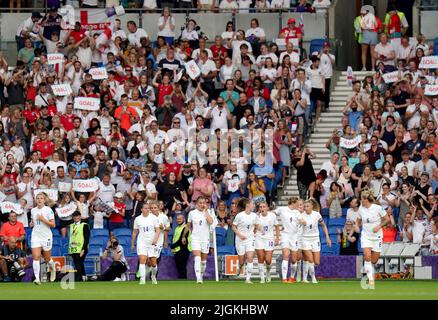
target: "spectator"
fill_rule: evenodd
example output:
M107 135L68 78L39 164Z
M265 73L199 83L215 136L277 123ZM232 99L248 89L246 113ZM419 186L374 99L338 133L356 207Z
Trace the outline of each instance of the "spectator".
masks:
M358 243L359 235L354 229L354 225L351 220L347 220L342 230L338 228L338 243L340 243L340 255L358 255Z
M299 193L301 199L307 199L309 193L313 195L315 188L316 177L311 160L313 158L315 158L315 154L308 149L309 148L303 148L296 149L293 161L293 164L297 171L297 182Z
M370 46L371 58L371 64L373 69L376 65L375 47L378 42L377 38L378 32L378 23L376 18L373 13L366 9L362 7L360 12L360 16L356 18L355 23L355 33L357 36L358 41L361 45L361 49L362 71L367 71L367 59L368 49Z
M17 212L11 210L8 217L8 221L2 224L0 231L0 237L1 241L4 245L8 245L9 240L12 238L15 240L15 243L18 248L24 249L23 243L25 239L26 234L24 228L23 223L17 220Z

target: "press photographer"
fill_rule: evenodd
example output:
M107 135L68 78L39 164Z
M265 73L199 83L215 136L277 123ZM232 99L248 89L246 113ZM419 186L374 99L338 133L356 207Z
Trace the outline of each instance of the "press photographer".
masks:
M3 282L20 282L25 275L25 271L24 270L27 266L27 262L25 253L21 249L17 247L17 242L16 238L11 236L8 241L8 244L3 246L0 251L0 269L3 276Z

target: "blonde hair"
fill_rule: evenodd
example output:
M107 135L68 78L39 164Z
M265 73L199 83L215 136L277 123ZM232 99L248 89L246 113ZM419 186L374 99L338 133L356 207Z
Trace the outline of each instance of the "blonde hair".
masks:
M47 206L52 207L56 204L55 203L52 199L51 200L45 192L41 192L39 193L35 196L35 200L38 196L42 195L44 198L44 204Z
M311 205L313 210L319 212L320 210L320 206L318 202L317 202L315 198L310 198L303 202L306 204L306 203Z
M365 199L372 203L375 201L375 198L372 190L367 188L362 191L360 196L361 200L363 200Z

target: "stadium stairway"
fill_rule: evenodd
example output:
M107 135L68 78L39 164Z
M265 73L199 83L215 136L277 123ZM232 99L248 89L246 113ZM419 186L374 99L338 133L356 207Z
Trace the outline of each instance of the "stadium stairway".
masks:
M306 142L306 144L316 155L316 159L312 160L315 172L319 172L321 167L324 162L330 159L330 155L329 150L324 146L331 135L334 129L339 127L343 116L342 111L345 105L347 97L351 91L351 87L347 86L347 75L345 71L335 73L336 81L332 86L330 108L322 113L320 122L315 125L314 131L310 136ZM279 206L285 206L290 196L299 196L296 180L296 171L292 168L290 176L286 181L283 189L278 191L278 199L276 205ZM373 74L369 71L354 71L354 78L357 80L363 80L365 76Z

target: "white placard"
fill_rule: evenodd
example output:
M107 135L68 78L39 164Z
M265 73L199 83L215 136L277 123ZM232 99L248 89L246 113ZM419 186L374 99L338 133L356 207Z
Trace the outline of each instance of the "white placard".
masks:
M424 56L421 61L419 67L421 69L437 69L438 67L438 56L436 55L432 56Z
M6 199L6 195L2 192L0 190L0 202L2 202Z
M361 141L361 136L359 135L352 139L346 139L342 137L340 139L340 147L344 148L349 149L355 148Z
M64 55L59 53L52 53L54 54L49 54L47 55L47 59L48 65L52 65L61 64L64 62Z
M230 192L234 192L238 190L239 188L239 178L232 178L234 179L230 179L228 183L228 191Z
M83 179L85 180L79 179L74 179L73 182L73 191L78 192L93 192L97 190L98 188L98 180L96 179Z
M398 81L399 80L399 71L395 71L388 73L384 73L382 76L383 80L384 78L385 83L393 83Z
M66 218L72 215L73 213L77 208L76 204L72 203L70 203L64 207L58 208L55 210L59 218Z
M143 156L148 152L146 143L143 141L136 145L136 146L139 150L140 151L140 155Z
M58 190L56 189L35 189L34 192L34 196L36 196L40 193L44 193L53 201L58 201Z
M71 191L72 185L71 183L61 182L59 182L58 187L59 192L66 193Z
M71 84L60 84L58 85L51 85L52 90L55 96L67 96L73 93L71 86L69 85Z
M83 110L96 111L100 109L100 101L98 98L82 97L76 97L74 100L74 108L76 109Z
M185 64L186 71L189 76L192 80L195 80L201 74L201 70L193 59Z
M181 79L183 74L183 70L180 70L177 74L175 78L175 83L179 82Z
M88 73L92 75L92 79L96 80L100 80L107 79L108 77L107 71L106 68L102 67L98 68L91 68Z
M7 201L0 203L0 208L2 213L4 214L9 213L12 211L16 212L17 213L22 213L23 209L21 207L19 203L15 203Z
M432 96L438 96L438 85L426 85L425 88L425 95Z

